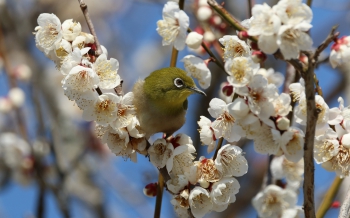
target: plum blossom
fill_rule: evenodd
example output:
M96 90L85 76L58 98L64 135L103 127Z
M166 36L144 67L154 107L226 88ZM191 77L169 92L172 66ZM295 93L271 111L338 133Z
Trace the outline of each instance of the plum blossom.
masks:
M89 104L86 105L83 109L83 118L88 121L96 121L96 123L105 126L117 119L118 107L118 103L120 102L121 98L121 97L116 95L112 93L105 93L101 95L100 95Z
M223 48L224 52L223 57L225 61L229 61L227 60L238 57L249 57L251 54L250 48L247 44L247 43L242 40L240 40L237 36L233 35L226 35L219 39L219 42L225 47Z
M275 110L274 111L274 106L272 102L278 97L277 89L275 85L271 84L268 84L267 80L261 74L257 74L252 77L252 79L249 84L249 88L247 87L243 87L237 88L236 92L241 95L248 97L248 104L251 111L258 116L261 120L267 119L274 114Z
M162 44L164 45L162 46L174 44L174 47L178 50L183 50L185 46L186 37L186 33L189 26L189 18L184 11L179 9L179 4L174 2L169 1L165 5L163 9L163 20L159 20L157 23L157 31L163 39Z
M327 123L328 121L329 112L329 108L322 96L316 94L315 99L316 107L319 113L318 114L317 122L316 124L318 129L322 128L322 130ZM306 98L304 94L300 99L299 104L296 108L295 110L295 114L296 122L302 125L306 125L306 116L307 111Z
M329 117L328 124L333 125L338 125L342 122L342 126L346 128L349 132L350 128L350 109L348 105L348 107L344 107L344 101L342 97L338 97L339 107L331 108L329 111Z
M116 59L112 58L109 59L111 60L107 60L107 56L105 54L101 54L92 66L92 69L96 72L99 77L100 81L98 86L103 89L112 89L118 86L119 85L121 80L119 75L117 73L119 67L119 63Z
M334 68L340 66L341 66L346 63L350 60L350 36L344 36L339 39L337 39L335 43L332 45L331 50L330 57L329 57L331 65Z
M278 144L282 150L285 156L288 160L293 162L297 162L303 157L304 151L304 135L303 131L296 127L290 127L289 130L285 131L282 134L279 130L271 129L273 138L276 144Z
M186 177L187 176L182 175L178 175L173 178L172 178L166 182L167 186L167 187L171 192L176 194L180 192L182 190L188 185L188 181Z
M299 83L293 83L289 85L290 92L293 97L293 101L300 101L300 98L303 96L305 96L305 82L303 78L302 77L299 81Z
M274 115L275 117L280 116L287 116L292 109L291 104L291 100L290 95L289 95L285 93L281 93L278 98L276 98L273 102L275 112Z
M211 189L210 195L213 203L213 208L212 210L219 212L221 212L227 209L228 205L236 201L236 199L235 195L239 192L240 186L239 182L234 178L226 178L214 183Z
M63 79L62 83L63 91L64 89L64 94L71 100L77 100L81 98L88 99L90 100L95 98L94 97L93 93L95 92L94 90L99 82L99 79L96 73L90 68L84 67L79 65L74 67L73 67L67 76Z
M167 143L165 139L157 139L153 144L148 150L148 154L150 158L150 162L155 166L158 168L161 168L165 166L168 160L171 156L174 150L174 148L172 144L171 143Z
M242 87L247 85L251 80L254 74L258 71L259 67L259 64L255 63L251 58L245 57L235 57L237 58L232 58L227 60L225 64L225 68L226 72L230 75L226 78L233 86L238 87Z
M268 185L264 190L260 192L253 198L252 203L255 209L257 210L259 217L264 218L280 218L284 210L292 208L296 205L297 201L297 196L295 192L291 190L287 189L283 189L278 186L274 185Z
M62 37L61 23L58 17L55 14L41 13L38 18L37 21L39 25L34 29L38 32L35 33L36 45L37 47L47 55L51 50L55 49L55 48L60 41L61 41Z
M86 58L88 52L90 49L90 47L85 47L87 48L78 49L80 48L74 48L73 51L69 52L66 53L66 50L59 52L64 55L61 55L59 56L61 61L60 70L60 71L63 75L67 75L72 69L72 68L81 64L82 66L91 68L90 67L92 64L88 61L87 56ZM58 57L57 51L56 49L56 54ZM64 41L66 40L62 40L62 42Z
M237 177L246 174L248 170L248 166L246 158L243 156L243 152L242 149L237 146L228 144L220 148L218 152L217 158L215 160L215 164L218 170L222 172L224 177L233 176Z
M194 49L198 49L200 47L203 40L203 35L202 35L194 31L189 33L186 39L186 44L189 48Z
M265 3L263 5L259 4L254 5L252 9L252 18L250 19L248 33L251 36L259 36L258 43L259 48L265 53L270 54L275 53L278 48L276 41L276 35L278 32L281 25L281 21L279 17L275 14L272 8Z
M212 127L214 131L216 139L222 137L229 141L229 142L238 141L240 138L245 136L244 132L241 126L240 126L236 123L236 119L237 113L231 109L235 106L234 102L227 105L223 100L217 98L213 98L209 104L209 106L210 106L208 110L211 116L215 118L216 120L212 123ZM248 111L246 111L242 113L248 113Z
M306 51L311 49L313 43L312 39L307 32L312 26L311 24L307 23L300 23L296 25L284 25L280 27L277 37L277 43L283 56L286 60L299 58L299 54L301 50L302 50Z
M188 217L188 209L190 205L189 204L189 191L188 189L184 189L180 194L176 195L174 195L172 201L171 199L171 203L174 207L175 212L178 216L179 217Z
M292 1L288 0L280 0L273 8L274 11L278 16L284 24L296 25L303 22L310 23L311 23L311 21L313 16L312 11L309 6L303 3L302 4L302 0L296 0Z
M316 163L320 164L330 160L331 159L338 154L339 150L339 145L338 136L336 132L335 132L330 128L328 128L325 132L325 133L316 137L315 136L314 151L314 158L316 162Z
M109 123L114 128L119 128L127 126L130 123L131 119L136 119L134 115L135 113L135 109L133 104L134 94L131 92L129 92L127 93L119 98L119 100L121 101L117 102L117 109L116 114L117 116L115 120Z
M273 135L270 127L265 124L262 124L262 126L256 129L254 135L253 133L252 138L254 141L254 147L257 152L263 154L276 154L278 153L280 149L280 145L274 142Z
M184 62L184 66L187 73L198 80L199 84L203 89L207 89L210 85L211 79L211 73L209 69L202 59L194 56L192 55L187 55L180 61Z
M212 210L213 206L210 196L210 193L205 189L198 186L191 190L189 197L189 203L191 210L192 213L194 217L199 218L203 217L206 214Z
M185 168L192 166L194 158L193 154L196 151L192 141L190 137L184 134L177 134L170 142L174 147L174 151L173 151L171 156L168 160L166 164L166 168L170 175L173 176L180 175L184 175L184 172Z
M199 131L200 135L201 142L205 145L208 145L207 152L209 153L213 151L215 147L215 144L216 140L213 128L211 127L212 123L209 119L203 116L200 116L200 121L198 121L198 124L200 127Z
M273 84L277 86L275 87L281 87L284 81L284 77L282 73L278 72L275 72L273 68L266 69L262 68L260 68L257 72L256 74L260 74L262 75L267 79L268 83L269 84Z
M62 23L62 34L64 39L72 42L81 32L81 26L79 22L73 22L73 19L68 19Z
M274 157L272 161L270 167L273 178L277 180L286 178L287 184L287 188L289 188L293 190L297 190L300 186L303 179L304 169L304 161L305 160L301 159L297 162L293 162L286 159L284 155L278 157Z

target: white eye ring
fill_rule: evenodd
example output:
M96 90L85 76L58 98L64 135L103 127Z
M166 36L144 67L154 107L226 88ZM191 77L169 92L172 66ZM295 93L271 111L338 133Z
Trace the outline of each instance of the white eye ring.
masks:
M184 85L184 83L182 79L180 78L176 78L174 81L175 86L179 88L183 87Z

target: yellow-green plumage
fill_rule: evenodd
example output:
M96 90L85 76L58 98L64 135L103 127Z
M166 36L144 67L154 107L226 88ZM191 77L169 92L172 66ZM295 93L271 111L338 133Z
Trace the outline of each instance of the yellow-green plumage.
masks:
M185 117L187 106L187 97L196 92L203 94L205 94L197 88L192 78L187 76L186 72L178 68L172 67L164 68L153 72L143 81L137 81L133 89L134 97L134 104L136 108L136 114L140 122L141 127L146 133L147 137L159 132L162 132L170 135L180 128L185 122ZM181 81L183 84L181 87Z

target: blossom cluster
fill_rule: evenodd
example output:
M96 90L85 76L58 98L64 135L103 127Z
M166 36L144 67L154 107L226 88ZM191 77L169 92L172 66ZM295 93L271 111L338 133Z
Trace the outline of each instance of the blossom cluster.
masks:
M337 39L331 48L331 52L329 58L330 63L333 68L344 65L350 61L350 36L344 36L339 39Z
M313 42L312 39L307 32L312 27L311 22L313 16L311 8L305 4L300 0L293 1L287 0L281 0L271 8L267 3L261 4L256 4L252 9L252 17L244 22L244 24L248 29L247 33L251 36L258 36L258 47L264 52L268 54L274 54L279 48L285 60L298 58L301 50L310 50Z
M34 162L32 150L31 146L24 140L17 135L9 132L5 132L0 135L0 168L2 172L0 178L1 182L4 183L10 176L16 181L21 184L26 185L31 181L34 168ZM35 144L33 147L36 148Z
M139 129L139 122L136 117L134 107L132 104L133 98L133 93L128 93L123 96L119 95L113 91L122 82L118 73L119 63L115 58L107 59L108 54L106 48L101 45L103 53L96 58L95 53L97 49L92 35L81 31L81 25L70 19L65 21L61 24L60 20L56 15L43 13L38 18L38 22L39 26L35 28L35 32L36 45L45 55L56 63L56 67L63 74L62 86L65 94L70 100L75 101L76 105L83 111L83 118L88 121L95 121L97 125L97 134L102 140L102 142L107 143L112 152L120 156L136 161L136 152L144 153L146 147L145 134Z
M288 160L282 155L273 159L270 167L274 183L267 186L262 190L253 198L252 203L261 218L276 217L282 217L286 218L288 217L299 218L304 217L303 211L301 206L296 206L298 193L303 178L302 176L304 172L304 163L303 159L296 163L292 162Z
M265 154L285 155L290 161L297 162L303 157L303 151L304 135L303 131L295 127L290 127L290 122L287 116L291 109L291 99L289 95L284 93L278 94L276 85L281 85L283 78L280 74L276 74L272 69L266 70L260 67L260 65L253 60L250 46L244 41L235 36L227 35L218 40L225 46L224 50L225 68L228 75L226 84L222 89L230 96L236 95L237 96L228 103L220 99L214 98L209 104L209 113L215 119L212 123L208 118L202 117L199 122L201 139L203 144L208 145L208 152L212 151L215 145L215 140L222 137L229 142L237 142L242 136L254 140L255 150L260 153ZM228 92L228 88L232 89Z
M183 134L179 134L170 139L157 139L149 149L148 152L151 163L158 168L165 167L171 177L167 184L168 190L173 194L172 203L177 214L181 217L188 217L187 212L190 207L193 217L202 217L210 211L215 211L220 212L226 209L228 205L236 200L235 196L238 192L240 187L239 182L234 177L242 176L246 173L248 168L247 161L243 155L242 151L239 147L229 144L225 145L219 149L216 159L212 159L200 157L199 161L194 161L194 154L196 151L189 136Z

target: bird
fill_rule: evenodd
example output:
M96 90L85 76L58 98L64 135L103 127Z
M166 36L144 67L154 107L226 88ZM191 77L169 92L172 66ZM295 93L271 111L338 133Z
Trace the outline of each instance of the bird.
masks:
M136 82L133 88L134 97L133 102L138 120L139 120L141 129L145 132L147 138L156 133L164 133L166 138L170 137L173 133L179 129L184 125L186 112L188 105L187 97L192 94L197 93L207 96L206 94L197 87L191 77L182 69L174 67L167 67L155 71L143 80L140 80Z

